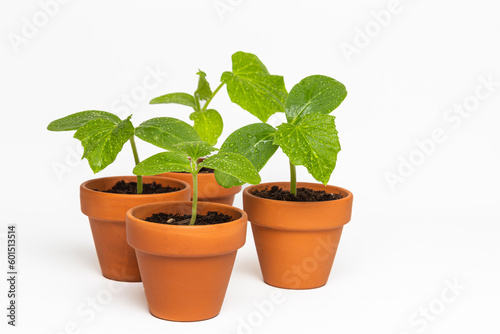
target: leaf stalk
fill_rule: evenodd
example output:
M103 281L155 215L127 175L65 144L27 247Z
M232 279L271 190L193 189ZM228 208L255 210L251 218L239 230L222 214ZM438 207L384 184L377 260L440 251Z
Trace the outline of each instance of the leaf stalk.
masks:
M205 111L208 107L208 106L211 101L222 87L224 86L225 82L221 82L221 84L217 87L215 91L213 91L212 96L206 101L201 110L201 111Z
M191 164L192 168L193 184L193 191L192 208L191 221L190 219L189 225L194 225L196 221L197 215L198 192L198 181L197 177L198 173L198 170L196 162L192 159Z
M297 192L296 170L296 166L290 162L290 193L295 196L296 196Z
M137 148L135 142L134 136L132 136L130 140L131 145L133 153L136 166L140 163L140 160L138 154ZM142 194L143 192L143 184L142 177L141 175L137 175L137 194Z

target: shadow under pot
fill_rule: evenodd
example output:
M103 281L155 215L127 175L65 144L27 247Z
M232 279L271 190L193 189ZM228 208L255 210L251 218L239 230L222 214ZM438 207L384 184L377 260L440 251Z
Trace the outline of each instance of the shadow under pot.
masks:
M297 183L297 188L303 187L330 193L342 193L342 199L317 202L305 202L283 201L262 198L251 194L256 190L262 190L276 186L288 191L290 187L289 182L276 182L266 183L248 187L243 191L243 206L251 225L260 265L264 281L268 284L276 287L290 289L308 289L320 287L327 283L337 250L344 225L350 222L353 199L352 193L345 189L338 187L313 183Z
M103 276L112 280L131 282L140 282L141 278L134 249L128 245L126 238L125 216L128 210L133 207L144 204L163 201L178 201L189 200L191 190L187 183L178 180L155 176L143 176L143 184L155 182L165 187L179 188L180 190L166 193L146 194L122 194L103 192L110 189L119 181L136 182L136 176L124 176L120 177L108 177L95 179L84 182L80 187L81 211L88 216L98 259Z
M218 203L232 205L236 194L240 192L242 187L238 186L229 188L224 188L217 183L214 173L198 173L198 200L200 201ZM189 184L193 189L192 178L192 174L188 173L174 172L169 172L158 175L181 180Z
M208 211L216 211L231 217L231 222L211 225L176 225L152 223L144 220L153 214L162 212L169 214L191 214L191 202L166 202L139 206L127 211L127 236L129 244L136 249L136 252L150 313L158 318L175 321L198 321L212 318L218 315L221 309L238 249L244 245L246 237L247 216L245 212L237 208L217 203L198 202L198 214L206 215Z

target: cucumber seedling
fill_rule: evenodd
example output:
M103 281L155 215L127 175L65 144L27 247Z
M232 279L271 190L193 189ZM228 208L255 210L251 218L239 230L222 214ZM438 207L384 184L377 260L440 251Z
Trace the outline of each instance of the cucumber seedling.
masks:
M133 171L135 175L152 175L170 172L187 172L192 174L193 182L193 194L191 216L189 225L194 225L196 221L198 200L198 174L203 167L210 168L229 176L241 183L259 184L261 180L258 172L250 160L238 153L232 152L221 152L210 155L216 148L201 139L199 133L190 125L178 119L167 117L157 117L142 123L136 130L136 135L143 140L166 150L166 152L162 152L145 159L136 166ZM211 155L200 163L199 158Z
M196 73L199 77L198 82L198 86L194 94L182 93L184 92L171 93L157 97L151 100L149 104L167 104L171 103L178 104L190 107L194 110L189 117L194 123L193 127L198 133L201 139L211 145L215 145L223 130L223 121L219 112L214 109L207 109L210 103L214 97L220 90L223 86L225 82L221 82L219 86L212 92L210 85L206 78L206 73L200 70ZM204 102L202 106L202 101Z
M51 131L75 131L74 138L80 140L84 149L83 158L87 159L93 172L97 173L104 169L114 161L126 142L130 141L136 165L140 162L134 138L135 128L130 120L132 116L127 117L124 121L116 115L105 111L89 110L72 114L54 121L49 124L47 129ZM143 189L142 176L137 175L137 193L141 194Z
M263 122L245 126L232 133L221 146L220 152L237 152L247 157L259 172L280 146L289 159L290 171L290 192L295 196L297 191L296 180L296 165L305 166L310 174L318 181L326 185L336 165L337 155L341 148L335 124L335 117L329 114L340 105L347 95L346 87L335 79L321 75L308 76L295 85L288 94L282 76L271 75L263 63L254 54L238 52L232 56L232 71L223 73L221 80L227 84L227 92L232 101L258 118ZM240 185L240 181L217 170L215 175L218 182L225 187ZM287 122L275 127L265 123L275 112L285 112Z

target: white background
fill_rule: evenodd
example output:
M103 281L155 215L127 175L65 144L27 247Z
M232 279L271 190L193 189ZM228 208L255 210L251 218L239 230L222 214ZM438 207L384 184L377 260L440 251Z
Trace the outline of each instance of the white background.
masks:
M500 57L498 3L490 0L460 1L401 0L383 28L372 13L389 8L389 1L308 0L304 1L225 0L169 1L150 0L66 1L46 23L38 0L2 1L0 6L1 52L0 72L2 125L1 138L1 267L6 269L5 234L7 223L18 223L20 259L18 332L23 333L316 333L498 333L500 305L499 178L500 158ZM78 162L74 152L81 145L68 133L50 133L45 128L50 121L77 111L96 109L133 114L134 125L154 116L174 116L188 121L189 108L147 105L151 98L173 91L194 91L198 67L206 72L213 88L218 85L221 72L231 69L230 55L237 50L256 53L272 73L284 75L288 90L304 76L323 73L344 83L350 95L334 113L343 149L330 182L353 191L355 198L352 221L346 226L328 285L322 288L308 291L284 291L263 284L251 234L239 253L220 316L199 323L177 323L159 320L149 314L141 284L127 284L90 315L86 304L90 298L109 296L109 281L101 277L87 220L79 210L79 184L94 177L86 161ZM212 103L226 121L222 140L235 129L258 120L230 102L224 88ZM288 180L287 158L279 150L261 173L263 181ZM133 158L127 145L115 163L97 176L131 174ZM163 72L154 88L140 96L142 82L154 68ZM273 291L282 291L282 302L274 305L271 313L263 314L255 304L270 301ZM428 144L425 154L416 142L428 142L435 130L442 132L440 143ZM28 21L39 26L17 45L11 40L21 37ZM150 145L139 141L141 158L158 151ZM2 310L7 303L5 279L0 280ZM465 103L470 111L459 117L451 108ZM397 175L399 167L404 175L392 187L386 176ZM299 181L314 181L305 169L299 168ZM127 107L123 99L135 93L134 107ZM341 50L349 45L357 51L349 56ZM495 81L489 92L480 80ZM58 176L53 167L65 165L64 174ZM448 284L459 284L457 292L446 291ZM453 301L445 304L441 296L444 290ZM419 314L430 308L427 319ZM8 327L3 314L1 328ZM240 195L234 205L241 207ZM411 159L413 165L400 166Z

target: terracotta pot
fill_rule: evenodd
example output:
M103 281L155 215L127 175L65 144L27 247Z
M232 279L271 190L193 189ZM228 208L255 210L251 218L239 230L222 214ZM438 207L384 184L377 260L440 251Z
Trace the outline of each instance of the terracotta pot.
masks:
M353 198L352 193L342 188L312 183L298 183L297 187L305 187L317 190L324 190L330 193L342 193L345 197L339 200L318 202L298 202L280 201L261 198L251 194L253 190L269 188L275 185L289 191L289 182L275 182L251 186L245 189L243 193L243 205L251 224L259 260L264 280L267 284L277 287L291 289L307 289L320 287L326 284L330 273L340 239L343 226L350 221Z
M109 189L122 179L127 182L136 181L136 176L124 176L120 177L109 177L94 179L83 183L80 188L81 211L89 217L90 224L98 258L103 276L113 280L135 282L141 281L134 249L128 245L126 239L125 218L127 210L138 205L162 201L170 201L189 200L190 188L188 184L179 180L170 179L163 177L143 177L144 183L150 183L154 181L165 186L178 187L181 191L159 194L116 194L97 191Z
M127 211L127 236L129 244L135 248L142 278L145 292L151 314L162 319L177 321L195 321L209 319L219 314L231 274L237 250L245 244L247 216L242 210L223 204L203 202L198 202L198 214L204 214L208 211L217 211L231 216L235 220L223 224L199 226L180 226L151 223L143 220L155 212L191 214L191 202L167 202L142 205Z
M241 191L241 186L238 186L230 188L225 188L219 185L216 181L214 173L198 173L198 195L199 201L210 202L232 205L236 194ZM187 183L192 187L192 175L189 173L168 172L159 175L162 176L181 180Z

